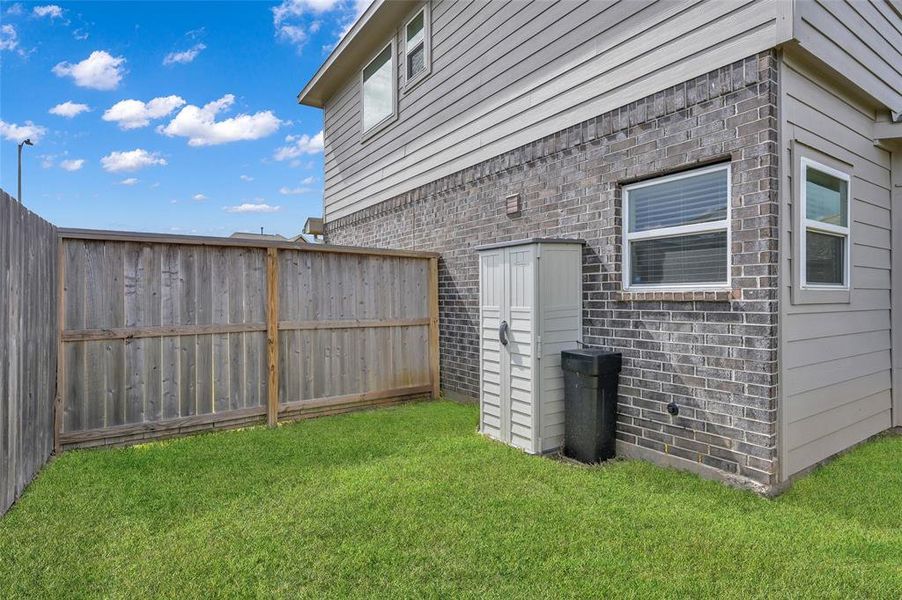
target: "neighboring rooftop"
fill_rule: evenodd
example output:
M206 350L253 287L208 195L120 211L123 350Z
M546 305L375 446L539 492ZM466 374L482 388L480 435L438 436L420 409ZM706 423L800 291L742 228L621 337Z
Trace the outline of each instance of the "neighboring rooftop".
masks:
M246 232L235 232L228 237L239 239L251 239L265 241L276 241L300 243L308 244L311 243L316 243L316 241L309 239L303 234L298 234L292 237L288 238L279 234L273 234Z

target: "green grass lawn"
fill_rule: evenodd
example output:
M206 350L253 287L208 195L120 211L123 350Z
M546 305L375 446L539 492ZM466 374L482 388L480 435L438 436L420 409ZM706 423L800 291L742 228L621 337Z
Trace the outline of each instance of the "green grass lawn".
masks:
M899 598L902 587L902 437L886 437L861 447L801 481L775 501L641 462L617 462L590 469L527 455L482 438L475 431L478 409L442 401L294 423L275 430L258 429L214 434L124 449L69 452L49 465L0 524L0 598L329 596L678 597L772 597Z

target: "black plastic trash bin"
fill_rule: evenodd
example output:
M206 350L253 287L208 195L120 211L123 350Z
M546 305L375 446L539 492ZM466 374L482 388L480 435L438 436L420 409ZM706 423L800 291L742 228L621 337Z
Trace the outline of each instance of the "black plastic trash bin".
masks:
M562 362L565 384L565 410L564 455L586 463L594 463L613 458L615 454L615 438L618 385L622 359L621 354L593 348L562 351Z

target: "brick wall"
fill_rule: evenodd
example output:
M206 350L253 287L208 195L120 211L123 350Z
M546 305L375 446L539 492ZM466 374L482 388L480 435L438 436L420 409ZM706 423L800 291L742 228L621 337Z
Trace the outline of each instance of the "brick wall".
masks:
M584 256L584 342L620 351L625 356L620 388L618 436L624 446L639 449L651 458L771 486L776 481L777 215L777 71L775 54L767 52L701 76L343 218L327 223L327 240L333 243L441 251L440 277L442 389L478 398L478 264L474 246L525 237L573 237L587 240ZM732 293L637 294L621 292L620 189L626 183L710 163L731 161ZM506 197L519 192L523 209L515 215L507 214ZM680 406L680 414L672 418L664 408L672 400Z

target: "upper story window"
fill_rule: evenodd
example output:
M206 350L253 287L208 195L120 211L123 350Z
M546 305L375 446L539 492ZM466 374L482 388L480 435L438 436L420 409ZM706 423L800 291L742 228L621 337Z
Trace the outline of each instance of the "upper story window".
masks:
M396 99L395 50L395 45L393 40L381 50L370 63L365 66L362 72L362 123L364 133L371 131L378 125L388 122L395 114Z
M803 213L801 253L802 285L813 288L847 288L849 278L849 188L850 178L848 174L806 158L801 158L801 200Z
M428 3L406 23L404 29L405 53L405 85L409 86L423 78L429 73L431 66L431 45L429 4Z
M730 165L724 164L632 184L623 188L623 288L629 290L675 290L720 289L729 287L730 245L729 215Z

